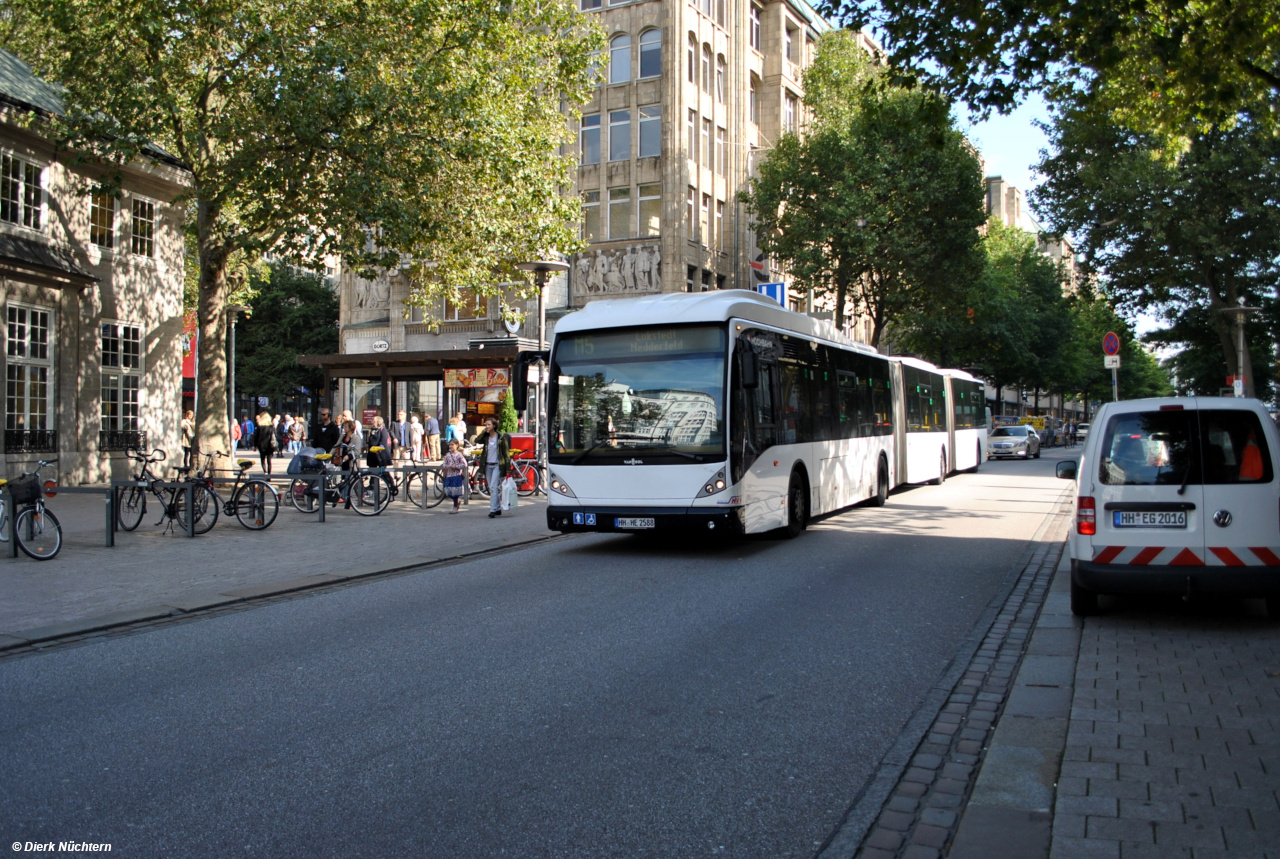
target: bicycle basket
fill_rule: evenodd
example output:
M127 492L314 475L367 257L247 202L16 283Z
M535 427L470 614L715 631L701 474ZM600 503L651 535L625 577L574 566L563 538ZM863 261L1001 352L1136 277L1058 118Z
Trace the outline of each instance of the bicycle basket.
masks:
M27 475L9 481L8 486L10 490L15 504L26 504L34 501L41 496L41 487L39 479L36 475Z

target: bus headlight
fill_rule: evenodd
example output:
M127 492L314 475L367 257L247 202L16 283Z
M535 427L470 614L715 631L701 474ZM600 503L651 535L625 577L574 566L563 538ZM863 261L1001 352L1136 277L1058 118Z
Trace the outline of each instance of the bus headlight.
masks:
M576 498L574 493L558 476L554 471L548 473L550 478L549 484L551 489L556 492L567 497Z
M704 485L698 495L698 497L704 497L712 495L724 490L727 485L725 477L725 472L722 470L711 479Z

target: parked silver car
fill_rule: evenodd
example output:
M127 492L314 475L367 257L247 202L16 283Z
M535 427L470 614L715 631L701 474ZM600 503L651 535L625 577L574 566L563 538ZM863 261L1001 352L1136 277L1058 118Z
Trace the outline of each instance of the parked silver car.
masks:
M1006 457L1039 458L1041 443L1039 436L1033 427L1024 425L997 428L988 438L988 459L1002 458Z

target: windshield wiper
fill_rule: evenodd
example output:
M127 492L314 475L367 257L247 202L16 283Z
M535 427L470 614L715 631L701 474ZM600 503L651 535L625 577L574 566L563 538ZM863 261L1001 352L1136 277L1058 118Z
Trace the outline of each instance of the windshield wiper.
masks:
M606 437L596 441L590 446L571 460L571 464L578 464L587 456L599 448L608 444L610 440Z

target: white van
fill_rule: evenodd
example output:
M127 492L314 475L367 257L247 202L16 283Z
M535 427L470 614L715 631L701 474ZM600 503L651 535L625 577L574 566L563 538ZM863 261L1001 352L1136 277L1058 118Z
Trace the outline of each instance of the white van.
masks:
M1069 539L1072 612L1082 616L1096 612L1100 593L1225 594L1266 597L1269 615L1280 619L1280 492L1278 488L1280 433L1259 400L1192 396L1106 403L1095 417L1078 463L1063 460L1057 467L1058 477L1077 480L1076 520Z

